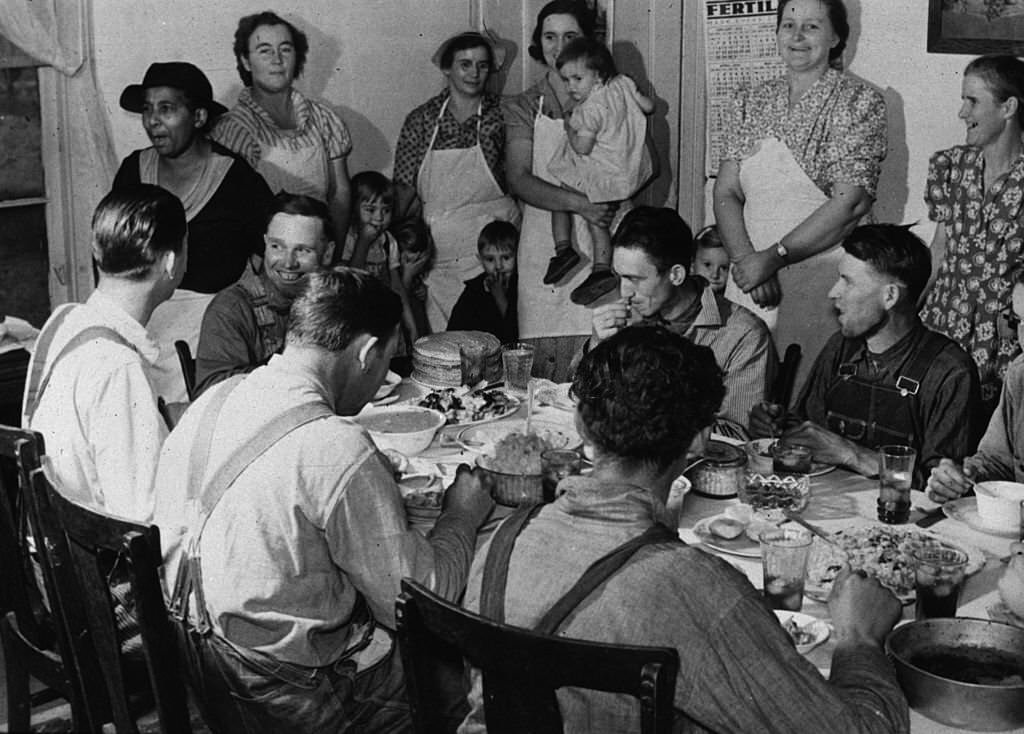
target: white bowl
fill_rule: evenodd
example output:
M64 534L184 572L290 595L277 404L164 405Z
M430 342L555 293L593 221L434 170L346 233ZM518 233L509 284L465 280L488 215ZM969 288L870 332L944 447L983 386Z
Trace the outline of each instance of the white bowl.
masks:
M983 524L995 530L1012 533L1018 530L1021 522L1020 513L1020 502L1024 500L1024 484L1006 481L987 481L976 483L975 488L978 514Z
M394 405L362 411L354 420L368 430L379 450L393 449L407 456L415 456L427 448L437 432L446 422L445 415L432 409L406 405Z

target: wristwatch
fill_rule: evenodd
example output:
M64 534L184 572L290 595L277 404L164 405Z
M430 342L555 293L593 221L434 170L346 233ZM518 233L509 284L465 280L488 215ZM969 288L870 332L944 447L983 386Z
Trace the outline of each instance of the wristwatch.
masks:
M788 261L789 252L785 245L778 241L774 246L775 251L779 258L784 261Z

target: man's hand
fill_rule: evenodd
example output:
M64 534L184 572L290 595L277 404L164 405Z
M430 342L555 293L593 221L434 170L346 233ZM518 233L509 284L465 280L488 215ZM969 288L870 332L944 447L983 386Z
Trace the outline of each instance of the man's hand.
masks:
M592 340L595 344L608 338L615 334L629 323L631 298L621 298L611 303L595 308L592 318L593 334Z
M845 568L835 580L827 602L836 634L836 644L867 644L880 647L885 637L899 619L902 611L900 602L892 592L882 586L876 579L868 577L862 572L852 572Z
M969 465L962 466L947 458L943 458L938 465L932 468L926 487L929 499L940 504L963 496L973 485L973 468Z
M761 401L750 410L748 432L754 438L777 436L782 433L785 416L782 405Z
M763 308L773 308L779 305L782 299L782 292L777 276L772 276L766 281L750 290L749 294L754 302L759 306Z
M481 525L493 509L494 505L489 489L485 484L484 473L479 470L471 469L467 464L460 464L457 470L455 482L446 491L443 500L443 513L448 514L455 514L466 518L469 523L475 528Z
M874 475L877 471L876 460L869 468L862 456L862 449L852 441L828 430L811 421L805 421L799 425L785 432L784 437L791 442L805 445L812 449L815 460L819 462L843 466L869 476Z

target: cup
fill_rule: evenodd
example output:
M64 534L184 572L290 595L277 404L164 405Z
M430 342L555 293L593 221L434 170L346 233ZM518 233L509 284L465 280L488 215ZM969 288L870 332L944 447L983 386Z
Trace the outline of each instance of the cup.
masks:
M474 386L482 380L486 354L486 347L482 344L464 344L459 346L460 356L461 380L463 385Z
M774 528L763 532L759 536L763 567L764 595L771 608L793 611L800 611L802 604L805 575L812 539L811 534L803 529L793 528Z
M561 480L570 475L576 475L580 473L582 456L578 451L571 449L549 449L541 452L542 484L544 501L549 502L555 499L557 486Z
M526 394L532 370L534 355L534 346L524 343L511 343L502 346L502 360L504 371L504 379L506 387L509 391Z
M963 583L968 556L962 551L953 548L937 546L921 546L912 551L915 564L916 620L940 617L955 617Z
M916 456L916 452L912 447L901 445L887 445L879 448L879 497L877 503L878 518L881 522L889 524L901 524L908 522L910 507L910 493Z
M773 473L778 474L810 474L812 465L813 452L810 447L780 440L771 446L771 451L773 462Z

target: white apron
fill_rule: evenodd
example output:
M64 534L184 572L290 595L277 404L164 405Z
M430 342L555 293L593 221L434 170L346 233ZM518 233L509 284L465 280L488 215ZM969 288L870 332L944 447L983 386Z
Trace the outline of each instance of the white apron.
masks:
M551 223L551 212L524 203L518 263L519 275L519 326L521 338L574 336L590 334L592 329L592 313L590 309L570 302L571 291L582 283L590 273L593 248L587 221L581 216L573 214L573 237L576 248L588 266L581 268L571 280L555 285L542 284L549 260L555 253ZM548 164L566 137L563 120L547 117L542 112L544 99L541 95L534 121L532 171L535 176L555 186L561 185L548 171Z
M798 343L803 351L796 384L799 390L813 362L829 337L836 331L837 324L828 294L838 277L838 264L843 251L837 246L808 259L781 269L778 274L783 299L776 309L761 309L729 279L725 296L753 310L772 328L780 355L790 343ZM740 181L745 198L744 219L749 236L756 249L763 250L774 244L818 209L829 199L804 172L788 147L777 138L764 138L755 153L740 163Z
M417 190L423 205L423 215L434 240L436 251L434 263L425 280L427 287L427 316L432 332L446 331L452 309L464 289L464 282L483 272L477 256L478 235L484 226L494 220L508 221L518 225L520 213L515 201L503 192L494 177L480 146L479 137L482 115L477 119L477 143L470 148L433 150L440 121L449 103L447 98L442 106L417 177Z
M321 139L317 135L315 144L299 148L290 147L286 139L278 140L273 144L260 143L261 156L256 169L265 179L272 192L286 191L290 193L310 196L324 202L328 201L330 174L327 153ZM288 131L282 133L287 136Z

